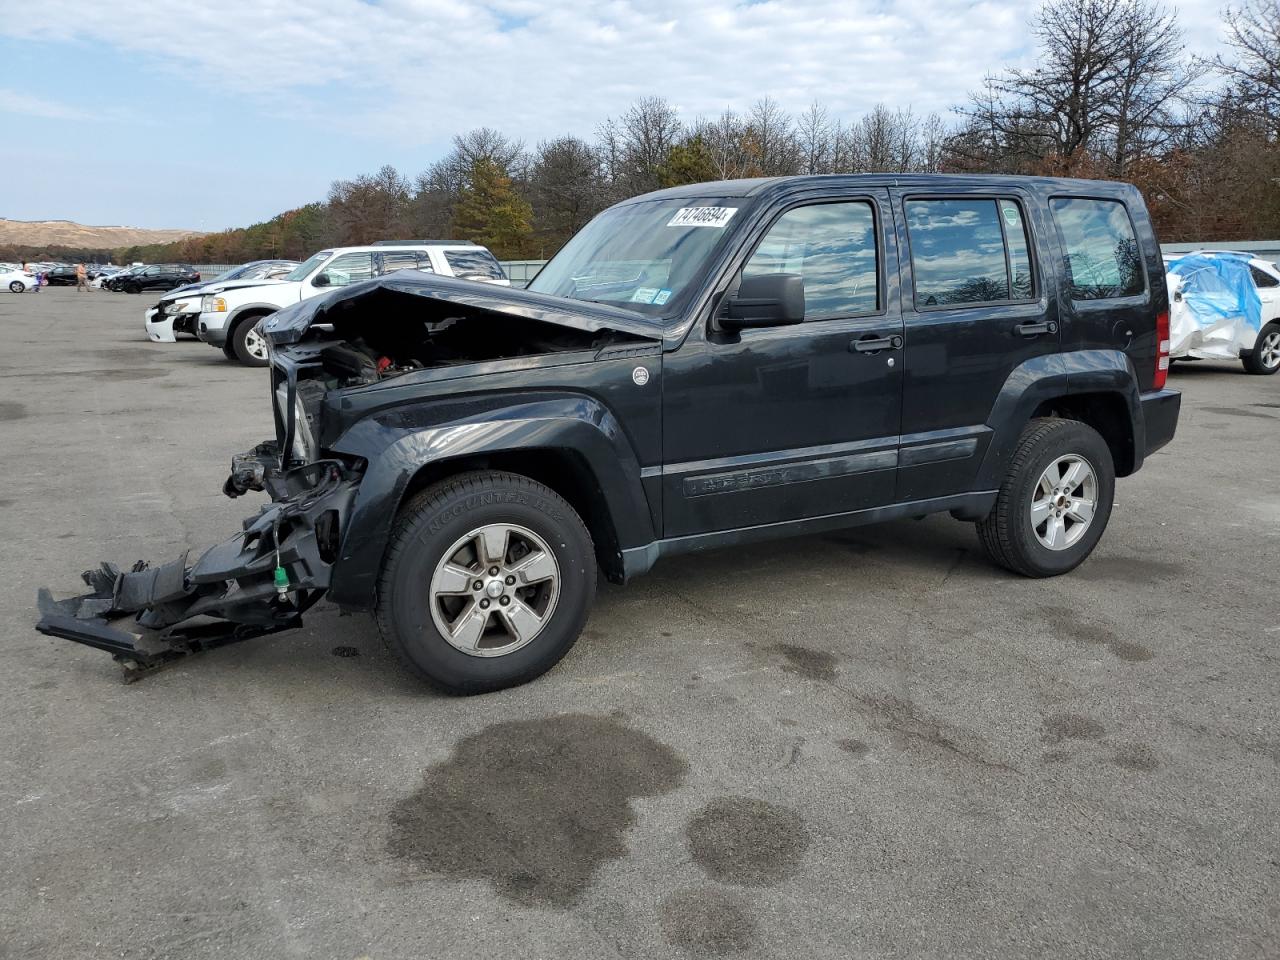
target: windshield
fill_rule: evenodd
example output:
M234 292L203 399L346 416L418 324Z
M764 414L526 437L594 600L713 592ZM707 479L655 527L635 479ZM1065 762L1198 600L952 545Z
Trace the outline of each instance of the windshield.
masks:
M576 299L620 304L654 316L668 311L667 304L679 297L699 274L728 232L727 228L745 201L741 198L687 198L674 200L644 201L606 210L575 235L529 284L530 291Z
M326 250L315 254L290 272L284 279L288 281L300 281L304 279L311 273L313 269L326 260L332 255L332 251Z

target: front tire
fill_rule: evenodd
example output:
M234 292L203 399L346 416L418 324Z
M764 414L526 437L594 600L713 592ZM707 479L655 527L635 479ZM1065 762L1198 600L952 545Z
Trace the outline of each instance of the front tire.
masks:
M1243 366L1248 373L1256 375L1272 375L1280 370L1280 322L1272 321L1262 327L1253 351L1242 358Z
M26 287L24 283L20 281L12 281L9 285L9 290L14 293L21 293L25 291Z
M258 329L262 316L253 316L239 322L233 330L228 340L230 347L229 356L233 355L236 360L245 366L261 367L269 365L269 358L265 339Z
M1032 420L1022 433L991 513L977 524L980 543L992 562L1029 578L1061 575L1075 568L1089 556L1105 530L1113 506L1115 478L1113 459L1106 443L1094 429L1078 421L1054 418Z
M456 695L484 693L522 684L543 674L566 656L584 627L596 590L596 561L591 536L574 509L554 491L524 476L487 470L448 478L417 495L402 508L395 522L378 586L376 620L385 643L412 674L443 692Z

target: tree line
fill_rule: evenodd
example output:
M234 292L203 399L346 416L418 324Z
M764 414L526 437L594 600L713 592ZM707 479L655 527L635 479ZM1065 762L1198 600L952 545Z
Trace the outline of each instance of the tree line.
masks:
M601 124L591 140L567 135L528 146L486 126L453 138L450 153L411 179L389 165L372 174L333 182L327 198L258 224L167 244L114 251L118 259L223 263L268 257L302 258L325 246L358 244L386 238L469 239L487 245L502 259L547 258L595 214L615 201L657 188L707 180L799 174L878 172L976 172L1125 179L1141 188L1163 240L1212 240L1280 237L1280 0L1247 0L1222 12L1227 28L1225 53L1209 61L1188 54L1176 10L1154 0L1048 0L1028 23L1037 48L1034 68L995 71L946 118L882 104L852 122L835 116L818 101L796 116L766 96L744 111L687 120L665 99L647 96Z

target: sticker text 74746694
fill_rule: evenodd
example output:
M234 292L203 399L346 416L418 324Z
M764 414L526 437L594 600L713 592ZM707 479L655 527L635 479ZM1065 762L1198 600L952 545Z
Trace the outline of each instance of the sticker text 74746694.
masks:
M713 206L680 208L668 223L668 227L701 227L724 228L737 212L737 208Z

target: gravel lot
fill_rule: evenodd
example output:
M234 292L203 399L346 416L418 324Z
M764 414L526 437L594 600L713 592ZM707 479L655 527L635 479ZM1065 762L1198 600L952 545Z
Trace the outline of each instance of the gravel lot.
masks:
M604 587L584 638L558 669L529 686L482 698L448 699L424 691L398 669L367 620L321 606L303 629L199 657L129 686L107 655L33 632L36 587L79 593L78 573L102 559L163 561L226 538L255 505L220 496L229 457L271 434L264 372L236 367L203 343L148 344L140 314L155 297L55 290L0 298L0 451L0 631L6 656L0 701L0 958L84 958L781 957L1274 957L1280 954L1280 615L1275 576L1280 556L1280 378L1252 378L1232 364L1178 364L1172 383L1186 392L1178 439L1118 489L1118 506L1097 554L1075 574L1047 582L1020 581L984 563L970 527L941 517L668 561L627 589Z

